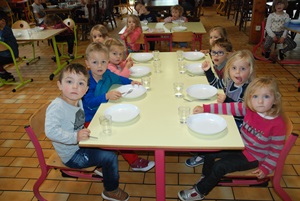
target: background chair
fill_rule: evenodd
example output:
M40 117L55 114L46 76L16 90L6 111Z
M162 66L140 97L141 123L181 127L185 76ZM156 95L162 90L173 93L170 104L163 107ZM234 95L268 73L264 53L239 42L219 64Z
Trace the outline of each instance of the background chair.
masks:
M19 68L19 64L23 62L23 60L15 57L14 53L10 46L4 42L2 41L0 41L0 51L9 50L13 60L13 65L15 66L17 74L19 78L19 82L13 82L15 81L14 79L12 83L11 81L4 80L0 78L0 87L4 85L17 85L12 91L12 92L16 92L16 90L28 83L33 81L33 79L23 80L23 78L20 72Z
M291 201L291 198L289 196L280 185L280 182L285 161L288 154L291 149L295 143L298 137L298 134L296 134L292 133L293 127L293 126L290 120L286 115L285 117L285 121L287 129L286 136L286 141L284 146L281 152L275 169L273 173L269 175L268 175L263 179L257 179L257 177L251 173L254 169L249 170L245 171L235 172L225 175L224 180L219 181L219 185L226 186L236 186L240 185L244 186L246 185L251 186L260 185L267 185L269 180L271 180L274 189L281 199L285 201Z
M242 3L240 12L240 16L239 29L240 31L243 27L244 32L245 30L246 32L247 22L251 21L252 17L252 10L253 4L253 0L243 0Z
M33 54L32 58L27 59L26 62L27 60L26 64L28 65L32 62L34 62L40 59L40 56L36 56L35 50L35 46L33 41L31 42L18 42L18 44L22 46L27 45L31 45L33 50L32 49L32 54ZM30 25L25 21L23 20L19 20L15 22L12 26L13 29L30 29ZM23 58L26 59L26 57Z
M136 42L136 44L140 44L140 45L144 46L144 50L147 52L148 52L148 48L147 51L145 47L145 42L144 38L145 38L144 34L142 33ZM127 47L130 45L127 45L131 42L130 37L127 37L124 42L125 42L126 47L126 51L127 55L129 54L128 49Z
M115 25L116 28L117 26L117 25L114 15L114 10L113 12L114 6L114 1L112 0L105 0L105 4L103 4L107 7L104 7L102 12L103 14L102 22L110 23L112 28L113 30Z
M85 56L83 55L78 55L78 44L77 31L77 27L75 23L72 18L68 18L63 21L69 28L73 30L74 34L74 59L82 58ZM62 56L60 57L68 58L70 61L69 55L64 51L64 47L68 45L67 42L56 42L56 44L61 46L61 50Z
M195 37L193 32L173 32L172 35L172 42L184 42L189 43L189 48L182 48L172 47L172 50L170 51L175 51L179 49L186 51L194 51L195 47Z
M55 150L53 150L53 154L46 161L43 151L42 147L38 139L45 139L44 129L45 119L46 110L49 104L48 102L47 104L43 105L40 109L33 114L29 121L29 125L24 127L31 141L34 146L39 162L41 170L41 175L35 183L33 187L33 191L36 198L40 201L46 201L46 199L40 194L39 189L40 187L47 177L47 176L51 169L57 169L61 170L62 174L71 177L102 181L102 178L97 177L93 177L93 174L96 168L97 167L93 167L82 169L75 169L67 167L62 163L60 159Z
M120 13L121 19L123 18L122 15L122 10L125 9L126 9L126 13L127 15L129 11L130 14L133 14L133 10L130 6L130 4L129 0L127 0L123 3L122 4L122 0L119 0L119 3L116 5L114 5L114 8L118 8Z

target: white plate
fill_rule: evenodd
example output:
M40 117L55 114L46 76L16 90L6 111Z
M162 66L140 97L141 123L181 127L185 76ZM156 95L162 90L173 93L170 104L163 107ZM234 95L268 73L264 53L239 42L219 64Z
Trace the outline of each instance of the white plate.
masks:
M209 85L201 84L196 84L191 86L186 89L187 94L192 97L198 99L209 99L217 94L217 89L214 87Z
M131 73L130 75L134 77L142 77L150 73L150 71L151 71L149 67L145 66L134 66L129 69Z
M200 113L202 114L197 114L189 116L189 117L187 120L187 126L193 131L200 134L208 135L212 135L220 132L227 128L227 123L225 119L220 116L215 114L205 113Z
M153 58L153 54L151 53L133 53L131 57L136 61L142 62L146 62L152 59Z
M120 87L116 89L121 93L125 93L129 91L130 89L134 89L133 90L131 93L122 95L125 98L131 99L140 97L141 96L147 91L145 87L141 85L133 85L130 84L121 86Z
M300 20L298 19L294 20L289 21L293 24L300 24Z
M38 32L44 30L44 27L34 27L33 30Z
M133 119L139 115L140 111L138 107L134 105L130 104L116 104L118 105L114 105L106 109L104 112L105 115L111 115L112 117L112 121L115 122L127 122Z
M187 27L183 26L176 26L178 27L173 27L173 30L176 31L183 31L187 29Z
M175 20L171 22L174 24L184 23L184 20Z
M21 37L22 35L22 33L20 32L16 32L18 33L14 33L15 38Z
M142 21L141 22L142 25L147 25L148 23L148 21L146 20L144 20Z
M51 5L47 6L47 8L56 8L58 6L56 5Z
M204 73L203 69L202 68L202 63L192 63L190 64L186 64L185 67L187 70L189 72L193 74L199 75Z
M201 52L184 52L183 55L185 59L195 61L195 60L199 60L205 56L205 54Z
M149 27L147 26L142 26L142 30L145 31L149 29Z

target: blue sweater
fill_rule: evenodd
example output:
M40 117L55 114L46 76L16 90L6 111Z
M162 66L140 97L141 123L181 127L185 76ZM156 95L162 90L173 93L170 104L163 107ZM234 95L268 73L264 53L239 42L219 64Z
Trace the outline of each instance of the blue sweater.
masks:
M13 51L16 58L20 57L19 56L18 45L16 39L13 34L12 29L8 26L6 25L3 30L0 30L0 39L12 48ZM5 50L0 52L0 56L5 57L11 57L9 50Z
M89 83L89 89L83 98L83 106L85 114L85 120L86 122L90 122L98 109L100 107L101 103L105 103L109 101L106 98L106 94L109 90L112 85L117 84L131 84L132 80L115 74L111 72L111 71L107 69L105 73L103 74L102 79L97 82L95 80L92 76L91 71L89 71L90 78Z

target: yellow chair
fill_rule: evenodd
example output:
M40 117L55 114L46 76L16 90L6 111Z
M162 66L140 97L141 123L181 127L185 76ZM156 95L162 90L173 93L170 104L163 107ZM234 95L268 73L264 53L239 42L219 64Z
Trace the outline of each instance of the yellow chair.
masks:
M189 47L187 48L182 48L172 47L172 51L175 51L179 49L186 51L194 51L195 47L195 36L193 32L173 32L172 35L172 42L184 42L189 43Z
M27 60L26 64L29 65L31 63L36 61L40 59L40 56L36 56L35 51L35 45L33 41L31 42L18 42L19 45L23 46L27 45L31 45L33 50L32 51L33 55L32 58L26 59L26 57L22 57ZM15 22L12 26L13 29L30 29L30 25L25 21L23 20L19 20Z
M69 61L72 60L85 57L83 56L85 55L78 55L78 46L77 31L77 27L73 19L69 18L66 18L63 22L71 29L73 30L74 34L74 47L75 45L74 52L74 59L70 59L68 54L66 53L64 53L64 47L67 46L67 42L56 42L57 45L60 45L61 49L62 56L60 57L68 58Z
M10 81L8 81L0 78L0 87L4 85L17 85L12 91L12 92L16 92L16 90L28 83L33 81L33 79L23 80L23 78L20 72L19 68L19 64L23 62L23 60L15 57L14 53L10 46L4 42L2 41L0 41L0 49L1 51L8 50L11 54L13 61L13 65L15 66L16 70L17 73L19 78L19 82L13 82L16 80Z

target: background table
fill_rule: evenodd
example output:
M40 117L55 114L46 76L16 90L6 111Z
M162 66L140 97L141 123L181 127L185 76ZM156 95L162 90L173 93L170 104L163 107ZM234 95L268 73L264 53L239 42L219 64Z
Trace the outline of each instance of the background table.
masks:
M152 69L151 78L151 90L146 93L143 97L136 99L128 99L122 98L116 101L111 101L101 105L89 126L92 136L98 137L98 139L91 139L78 143L82 147L95 147L111 149L126 150L149 150L155 152L156 174L156 188L157 200L165 200L165 151L202 151L229 150L236 150L243 149L244 147L241 137L237 128L233 117L228 115L221 116L227 121L228 127L221 133L208 137L197 134L188 129L187 125L179 123L178 111L178 107L182 105L187 105L192 109L197 105L208 103L216 102L216 96L209 100L188 102L181 98L175 97L173 87L173 81L182 81L184 84L184 90L190 85L203 83L208 84L207 80L205 76L190 76L187 74L180 74L177 65L177 60L176 53L166 53L160 53L162 69L162 73L155 73L151 62L135 64L141 66L148 66ZM136 105L140 110L140 115L135 119L127 123L112 123L112 129L113 131L112 136L105 138L101 137L99 120L99 116L104 113L105 109L118 103L126 103ZM203 59L196 62L203 62ZM133 80L140 80L139 77ZM210 59L208 55L205 59ZM187 61L187 63L196 63L192 62Z

